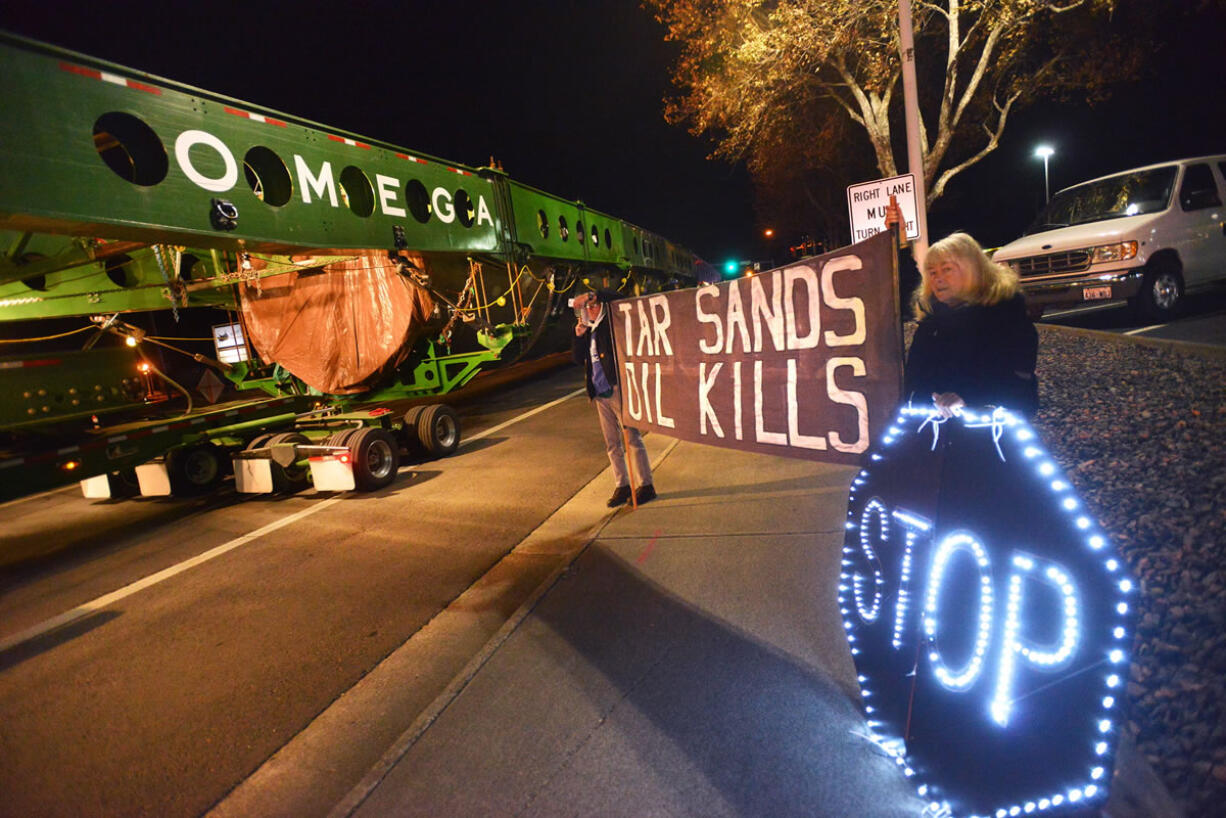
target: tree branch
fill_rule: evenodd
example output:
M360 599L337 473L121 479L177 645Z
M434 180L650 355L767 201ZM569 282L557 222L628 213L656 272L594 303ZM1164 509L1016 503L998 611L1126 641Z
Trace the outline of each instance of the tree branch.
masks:
M1003 104L994 103L997 113L997 121L994 128L989 128L985 123L984 128L989 137L987 144L972 156L943 172L929 192L927 198L930 204L942 195L947 184L962 171L978 162L991 153L998 147L1001 135L1003 134L1010 109L1022 93L1018 90L1008 97Z

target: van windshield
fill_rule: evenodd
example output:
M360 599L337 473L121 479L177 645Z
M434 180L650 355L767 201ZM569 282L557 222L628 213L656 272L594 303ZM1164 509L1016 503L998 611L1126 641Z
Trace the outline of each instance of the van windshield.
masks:
M1058 193L1038 215L1032 225L1025 231L1027 235L1079 224L1162 211L1168 207L1172 193L1177 170L1175 165L1140 171L1132 171L1070 188Z

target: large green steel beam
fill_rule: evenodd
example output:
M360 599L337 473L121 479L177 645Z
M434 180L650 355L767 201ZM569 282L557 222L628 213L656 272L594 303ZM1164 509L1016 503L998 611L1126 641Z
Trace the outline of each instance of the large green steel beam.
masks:
M430 254L497 256L509 261L561 262L583 268L630 268L692 281L693 255L659 236L608 215L511 180L501 170L469 168L71 52L0 32L0 97L6 106L0 129L0 232L76 237L76 248L43 252L20 238L0 263L0 320L175 307L173 284L234 273L217 263L216 252L284 254L311 249L405 249ZM181 246L197 260L213 255L196 269L169 270L139 245ZM100 240L130 244L130 250L93 260ZM192 303L198 305L226 299L201 293Z
M142 245L81 243L61 236L37 234L18 240L15 234L0 232L0 246L13 245L22 251L20 259L0 258L0 322L196 307L237 307L232 285L238 280L251 280L308 268L305 263L294 263L287 257L253 253L246 259L259 267L241 271L236 257L198 248L147 247ZM316 267L348 257L341 255L313 255L309 267Z
M392 248L394 227L401 228L408 246L416 250L471 253L499 251L501 226L494 206L493 181L468 168L60 49L0 33L0 95L6 109L0 125L0 229L67 234L232 249L241 239L249 250L276 252L299 248Z
M421 252L508 254L516 249L540 258L687 273L692 271L692 256L659 237L600 212L512 181L497 169L474 169L85 56L0 32L0 98L6 103L0 131L0 229L210 248L281 253L307 248L391 248L397 244Z

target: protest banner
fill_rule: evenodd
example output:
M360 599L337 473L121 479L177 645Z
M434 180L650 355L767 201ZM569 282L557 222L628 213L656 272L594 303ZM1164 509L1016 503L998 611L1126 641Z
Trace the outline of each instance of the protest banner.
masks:
M614 301L610 314L623 387L622 420L626 425L686 440L748 451L855 465L895 412L901 393L901 351L893 236L885 232L849 247L745 278L688 289Z

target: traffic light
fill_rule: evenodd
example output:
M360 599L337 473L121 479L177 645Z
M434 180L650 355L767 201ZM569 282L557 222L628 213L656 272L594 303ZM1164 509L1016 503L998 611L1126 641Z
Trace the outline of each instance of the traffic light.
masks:
M734 259L729 259L724 264L723 269L725 277L733 277L738 274L740 267L740 262Z

